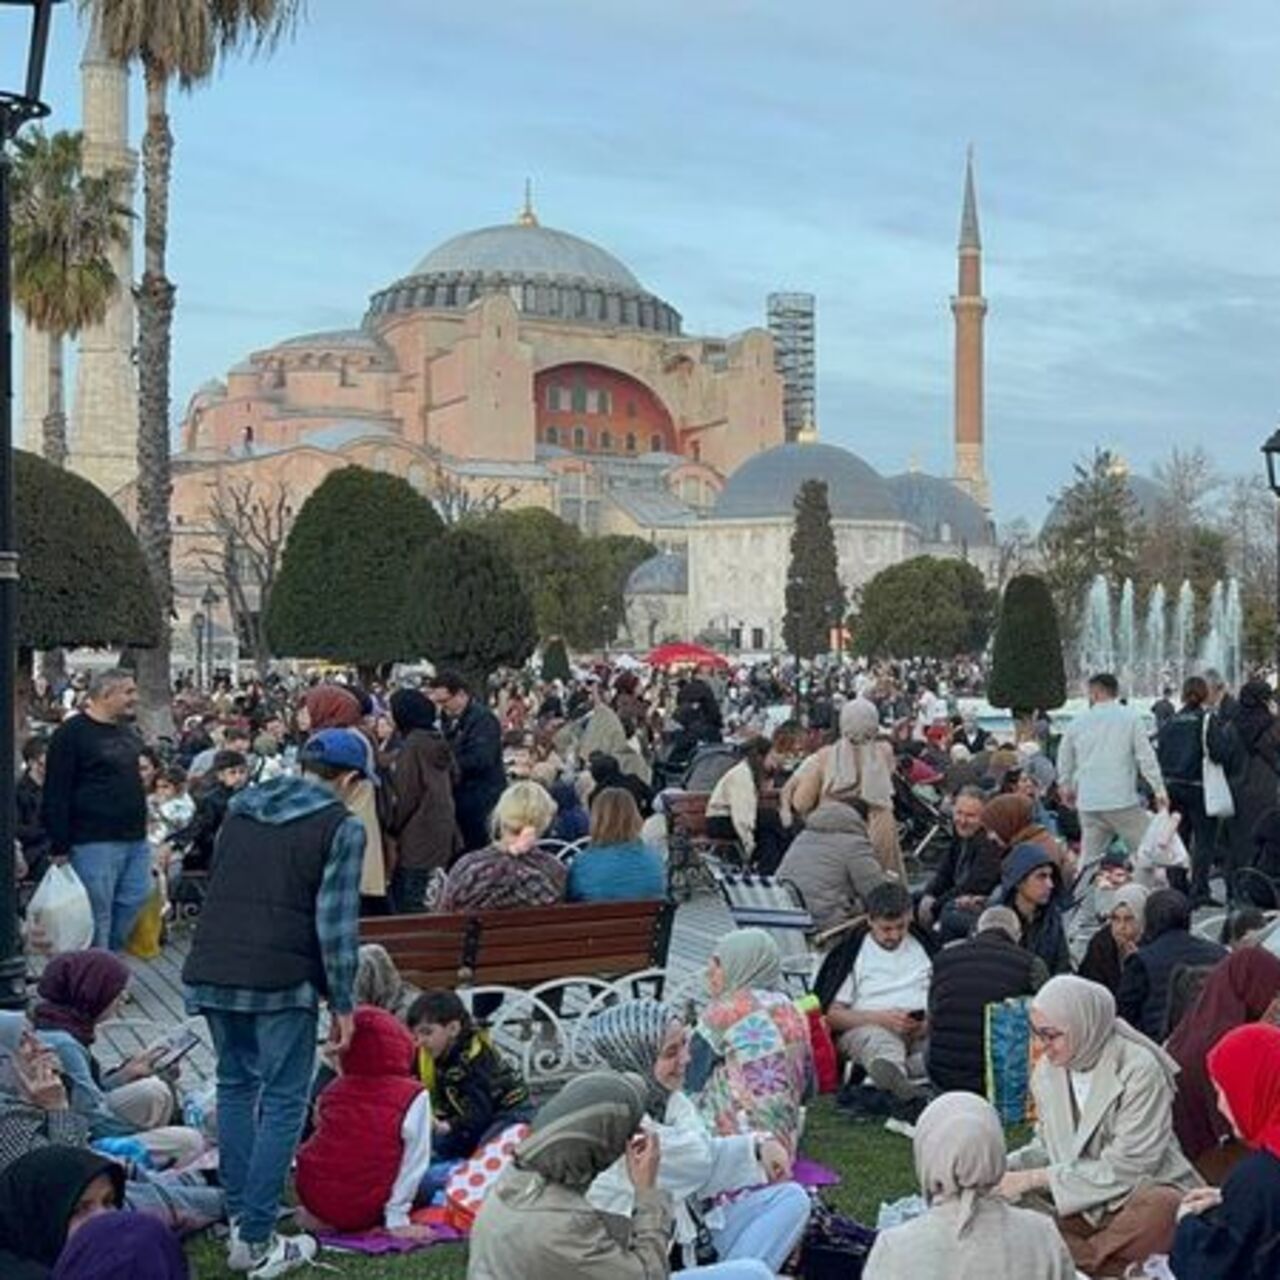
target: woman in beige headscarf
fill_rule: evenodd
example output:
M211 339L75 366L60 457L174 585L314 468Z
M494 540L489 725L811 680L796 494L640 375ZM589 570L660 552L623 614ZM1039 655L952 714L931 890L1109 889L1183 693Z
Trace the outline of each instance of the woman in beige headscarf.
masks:
M1031 1205L1052 1212L1078 1268L1092 1276L1120 1275L1129 1263L1142 1263L1149 1255L1167 1253L1172 1243L1181 1196L1201 1182L1179 1147L1171 1124L1177 1066L1164 1050L1116 1016L1115 999L1105 987L1073 975L1052 977L1036 995L1030 1012L1031 1030L1044 1049L1031 1081L1038 1116L1034 1142L1009 1156L1009 1171L1000 1182L1000 1193L1013 1200L1029 1196Z
M1014 1207L994 1193L1006 1170L1004 1136L997 1113L984 1099L967 1092L949 1092L929 1104L916 1122L913 1145L917 1181L930 1212L879 1234L865 1268L863 1280L914 1280L918 1277L945 1276L950 1280L1075 1280L1075 1266L1065 1245L1045 1215Z
M838 740L807 757L781 791L780 806L784 823L789 825L791 812L804 816L825 801L861 801L867 808L868 834L875 854L883 869L906 884L906 876L893 808L894 757L890 744L880 739L879 713L873 703L860 696L845 703L840 709Z

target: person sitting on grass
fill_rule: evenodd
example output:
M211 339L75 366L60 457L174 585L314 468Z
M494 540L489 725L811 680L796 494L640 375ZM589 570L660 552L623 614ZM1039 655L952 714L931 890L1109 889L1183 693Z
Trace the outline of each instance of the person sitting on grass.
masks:
M712 998L703 1011L691 1041L692 1061L687 1086L712 1130L723 1136L740 1133L744 1127L774 1134L794 1158L800 1137L802 1104L813 1072L807 1023L792 999L778 990L782 970L777 942L761 928L734 929L717 943L707 970L707 986Z
M916 1122L912 1141L916 1175L929 1212L879 1233L863 1272L864 1280L912 1280L945 1276L949 1280L1075 1280L1076 1272L1070 1253L1048 1219L1033 1211L1012 1206L995 1193L1006 1171L1005 1139L999 1118L993 1107L974 1093L955 1091L942 1094L925 1108Z
M85 951L61 954L49 962L39 980L33 1022L42 1040L56 1052L63 1071L72 1083L71 1108L87 1117L92 1139L130 1135L138 1138L158 1164L182 1166L199 1156L204 1148L203 1138L194 1129L174 1124L175 1101L169 1080L156 1072L154 1054L140 1053L105 1072L92 1052L99 1024L116 1016L133 973L113 952L92 948Z
M51 1280L188 1280L190 1269L181 1243L157 1221L145 1215L108 1210L92 1215L73 1233L53 1270Z
M528 1089L517 1068L501 1055L483 1032L474 1026L470 1013L454 991L436 990L420 994L410 1006L406 1021L417 1047L415 1063L416 1078L428 1087L432 1101L433 1156L437 1161L468 1158L491 1137L512 1124L527 1121L533 1113Z
M1013 909L1019 917L1022 930L1021 946L1043 960L1051 974L1069 973L1072 967L1069 946L1063 922L1060 898L1061 879L1057 864L1044 848L1034 842L1015 845L1004 859L1000 889L996 896L997 902Z
M655 1137L663 1154L657 1185L675 1200L674 1245L688 1267L715 1251L726 1275L773 1277L802 1238L811 1211L807 1193L790 1179L792 1160L784 1144L772 1134L752 1130L723 1137L712 1133L683 1088L690 1059L688 1029L673 1008L649 999L615 1004L592 1018L588 1028L591 1048L614 1070L641 1073L648 1093L644 1133ZM636 1195L621 1159L597 1178L586 1195L592 1206L605 1213L626 1219L637 1206Z
M0 1171L0 1275L6 1280L48 1280L67 1241L95 1215L120 1209L124 1201L124 1171L118 1163L87 1149L54 1145L30 1152Z
M1142 1264L1152 1254L1167 1253L1173 1239L1176 1210L1184 1194L1201 1183L1180 1149L1171 1124L1177 1066L1164 1050L1116 1016L1115 1000L1105 987L1070 974L1053 977L1035 996L1030 1012L1031 1033L1044 1048L1030 1081L1037 1117L1034 1141L1011 1154L998 1191L1011 1201L1029 1197L1032 1206L1052 1214L1078 1268L1090 1276L1122 1274L1130 1263Z
M534 1116L532 1132L516 1149L513 1160L486 1197L474 1224L469 1245L468 1280L664 1280L670 1275L668 1255L672 1214L670 1196L656 1185L661 1162L658 1138L637 1132L645 1111L645 1086L637 1076L600 1071L574 1077ZM618 1161L624 1161L632 1208L621 1223L589 1203L586 1194L595 1177Z
M1136 951L1145 926L1145 909L1149 891L1143 886L1130 883L1116 890L1112 896L1107 928L1101 929L1091 939L1079 969L1080 976L1099 983L1115 994L1119 991L1124 964Z
M932 943L927 933L913 922L912 900L906 886L888 880L870 891L866 900L867 923L856 928L829 953L818 974L814 988L844 1057L865 1071L875 1088L902 1102L920 1097L928 1027L926 1014L932 969Z
M660 856L640 840L643 820L631 793L621 788L607 788L595 795L590 812L590 844L574 857L569 870L566 896L569 901L618 901L660 898L666 895L666 871Z
M432 1115L429 1092L411 1074L414 1051L413 1037L391 1013L371 1006L356 1007L351 1043L337 1061L338 1077L318 1097L315 1131L296 1153L296 1188L310 1230L360 1233L382 1227L396 1236L421 1237L425 1230L410 1223L409 1212L432 1155Z
M1256 1023L1229 1031L1208 1053L1207 1068L1222 1116L1249 1153L1233 1169L1219 1191L1213 1187L1196 1189L1183 1198L1170 1263L1178 1280L1271 1280L1280 1273L1280 1028Z
M449 872L437 910L443 913L551 905L563 900L567 872L554 856L536 846L556 815L556 805L542 785L526 780L508 786L499 799L492 818L493 842L487 847L463 855Z

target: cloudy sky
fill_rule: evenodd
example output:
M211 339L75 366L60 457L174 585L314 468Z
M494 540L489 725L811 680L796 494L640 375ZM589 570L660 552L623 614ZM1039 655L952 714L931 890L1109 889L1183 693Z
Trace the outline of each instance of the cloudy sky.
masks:
M975 144L988 299L988 457L998 516L1040 518L1073 461L1096 443L1116 447L1143 471L1175 444L1204 444L1227 472L1254 470L1280 404L1280 19L1273 0L775 0L507 0L449 7L419 0L309 0L307 21L272 60L231 63L206 88L177 98L171 273L180 288L173 375L176 412L196 385L254 349L300 331L358 323L368 296L455 232L512 218L529 174L542 221L601 243L683 313L687 332L725 333L763 322L766 292L779 288L811 289L819 298L819 421L823 438L856 450L883 471L950 468L951 293L965 145ZM70 5L60 7L47 87L58 127L79 121L78 42Z

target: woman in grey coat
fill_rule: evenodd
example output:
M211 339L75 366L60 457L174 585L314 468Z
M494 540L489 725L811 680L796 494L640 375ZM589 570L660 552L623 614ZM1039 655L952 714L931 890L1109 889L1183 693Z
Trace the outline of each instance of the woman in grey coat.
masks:
M872 849L866 819L857 806L860 802L848 803L827 799L809 813L803 830L795 837L778 867L775 878L792 883L800 893L820 932L838 925L853 916L868 893L887 878Z

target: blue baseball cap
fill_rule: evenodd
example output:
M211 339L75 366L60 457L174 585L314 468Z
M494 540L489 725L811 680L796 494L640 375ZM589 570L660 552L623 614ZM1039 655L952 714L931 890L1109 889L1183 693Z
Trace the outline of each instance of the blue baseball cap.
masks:
M327 765L338 769L357 771L377 785L378 781L371 744L360 732L348 728L327 728L319 731L309 738L299 753L299 762L304 765L310 763Z

